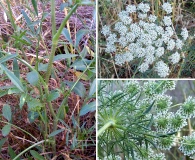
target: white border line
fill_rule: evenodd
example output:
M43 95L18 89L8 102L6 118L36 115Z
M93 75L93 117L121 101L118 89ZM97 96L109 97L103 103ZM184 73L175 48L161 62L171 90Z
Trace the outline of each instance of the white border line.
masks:
M195 79L191 78L168 78L170 79L166 78L115 78L117 79L113 78L108 79L110 78L98 78L98 80L144 80L142 81L146 80L144 81L149 80L147 81L154 80L195 80Z
M97 100L98 93L97 95L98 91L98 57L97 59L98 55L98 0L95 1L96 5L95 8L96 6L96 42L95 46L96 45L95 49L96 57L96 63L95 61L96 65L96 109L95 120L96 126L95 124L96 128L96 134L95 132L96 138L96 160L98 159L98 144L97 146L98 142L98 136L97 138L98 125L97 123L98 119L98 98Z

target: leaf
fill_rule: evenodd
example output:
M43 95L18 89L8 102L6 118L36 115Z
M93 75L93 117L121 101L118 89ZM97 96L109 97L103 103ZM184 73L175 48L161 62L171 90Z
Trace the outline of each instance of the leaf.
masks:
M39 76L37 72L36 71L32 71L27 74L27 78L28 82L32 85L37 85L39 80Z
M6 138L2 138L0 141L0 153L2 149L2 147L6 141L7 139Z
M24 10L20 11L22 12L23 16L24 17L27 24L27 25L33 33L35 33L34 26L31 25L32 23L30 19Z
M86 92L86 90L83 84L84 83L78 82L75 86L75 82L65 81L65 85L66 83L71 89L74 85L74 88L71 90L74 92L78 95L83 98L85 96Z
M90 87L89 93L89 97L92 97L96 91L96 79L94 79Z
M22 84L18 78L10 71L5 67L2 65L0 65L1 69L4 70L6 75L7 75L14 85L16 85L16 87L22 91L23 92L24 92L24 88Z
M71 149L75 149L77 145L77 133L75 133L73 137Z
M64 9L65 8L71 6L71 4L69 3L62 3L60 6L60 10L63 11Z
M155 100L146 110L143 114L145 115L146 113L147 115L148 111L149 113L152 108L155 102Z
M11 124L9 124L5 125L2 129L2 134L3 136L7 136L11 130Z
M48 63L44 64L43 63L39 63L38 67L38 71L47 71L48 65Z
M158 137L168 137L168 136L176 134L178 132L172 132L168 133L162 134L157 134Z
M31 44L27 42L27 41L17 37L18 36L12 36L12 38L14 38L16 42L21 43L28 46L31 45Z
M49 102L54 100L57 99L60 95L59 91L55 90L52 90L48 96L47 102L48 101Z
M96 73L96 69L91 69L90 71L94 73L95 75Z
M90 102L90 103L85 105L81 108L80 113L79 115L82 116L88 113L88 112L92 112L96 110L96 102L94 101L95 102Z
M66 145L69 146L69 132L67 132L66 135Z
M151 118L147 126L148 129L151 128L151 127L153 123L153 118L154 120L153 115L153 113L151 117Z
M36 119L39 117L39 113L37 112L31 111L33 112L29 111L28 114L28 118L30 123L33 123L35 120Z
M71 131L70 126L63 121L65 120L60 119L58 120L66 127L66 131L67 129L70 133Z
M16 88L11 88L8 90L8 94L17 94L22 92L17 88L15 87Z
M10 106L7 104L6 103L3 107L2 111L3 113L4 118L5 118L10 122L12 118L12 114Z
M63 105L59 107L57 113L56 117L59 119L64 119L66 115L67 112L68 114L67 108L70 108L67 106Z
M8 85L10 86L2 86L1 85L0 90L10 89L11 88L15 88L17 86L13 85Z
M94 79L94 78L96 75L95 76L94 72L91 71L93 70L87 70L86 73L89 78L90 79Z
M69 31L65 28L63 28L62 33L62 34L69 42L69 43L73 44L73 42L70 35Z
M59 54L54 57L54 61L58 61L68 59L79 56L75 54Z
M9 146L8 148L8 152L11 158L12 159L13 159L17 156L13 149ZM19 158L15 159L18 160L19 160Z
M15 76L19 79L20 79L20 72L18 63L16 58L14 58L13 63L13 71Z
M33 5L33 7L37 16L38 16L37 1L35 0L31 0L31 1Z
M74 73L77 78L81 78L81 79L86 81L90 79L86 74L84 74L82 72L76 71ZM82 75L82 76L81 75ZM81 76L81 77L80 76Z
M47 12L43 12L42 17L42 21L46 19L47 17L48 15L49 17L49 13Z
M6 91L0 90L0 97L4 96L5 95L9 93L7 92L9 91L5 90Z
M87 54L87 50L86 46L84 46L83 50L78 54L83 58L85 58Z
M130 147L131 156L133 160L135 160L133 147Z
M24 35L24 36L21 38L27 42L24 42L28 44L26 45L31 45L32 43L32 42L29 38Z
M31 111L37 108L38 107L42 107L42 106L41 102L37 99L32 98L31 100L27 101L28 109L30 111Z
M89 31L90 30L82 29L80 30L76 33L76 36L75 47L78 47L79 45L79 43L83 36L87 34Z
M48 137L52 137L55 136L60 133L64 131L66 129L62 129L54 131L48 135Z
M76 70L78 70L83 71L87 69L85 68L87 68L85 63L81 60L77 60L79 61L75 61L70 67L72 67Z
M21 110L25 102L27 97L27 93L23 93L24 94L21 94L20 99L20 103L19 104Z
M73 126L74 128L79 127L79 125L75 118L74 117L73 115L71 119L72 119Z
M46 159L37 152L33 150L30 150L30 153L35 159L40 160L44 160Z
M10 54L5 56L1 58L0 59L0 64L5 62L18 56L17 54Z

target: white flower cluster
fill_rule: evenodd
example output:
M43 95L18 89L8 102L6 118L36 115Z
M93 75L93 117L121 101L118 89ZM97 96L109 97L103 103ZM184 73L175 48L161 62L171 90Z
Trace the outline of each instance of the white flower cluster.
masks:
M159 137L155 139L156 141L155 142L157 146L158 144L158 148L164 150L170 150L174 143L174 140L175 136L168 136L166 137Z
M195 99L190 96L186 99L186 100L184 104L180 107L180 111L183 116L190 118L194 118L195 116Z
M170 64L174 65L179 63L181 57L180 54L184 42L188 37L188 32L186 28L183 28L180 35L183 38L179 39L173 26L171 16L169 15L172 11L171 4L167 2L162 5L162 9L164 10L166 14L159 23L155 23L157 19L156 15L149 14L150 8L149 4L145 3L141 3L137 5L128 5L125 10L118 13L119 21L114 24L114 26L104 26L101 32L106 38L107 43L105 52L109 53L116 52L115 60L115 64L119 65L121 66L127 62L131 62L135 59L139 59L141 62L138 68L141 73L145 72L153 67L159 76L164 78L168 76L170 72L169 65L163 61L169 55L168 59ZM134 14L137 13L137 21L133 20L131 14Z
M171 13L172 13L172 8L170 3L164 3L162 6L163 10L167 12L168 14Z
M189 136L183 136L181 143L181 146L178 148L185 154L183 155L187 155L193 157L195 153L195 132L194 132Z

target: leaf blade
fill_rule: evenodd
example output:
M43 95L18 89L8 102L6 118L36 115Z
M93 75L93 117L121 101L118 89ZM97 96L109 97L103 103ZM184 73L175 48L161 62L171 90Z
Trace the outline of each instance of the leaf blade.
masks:
M10 133L11 129L11 124L9 124L5 125L2 129L2 134L4 137L8 135Z
M65 28L63 28L62 33L62 34L69 42L69 43L73 44L73 42L70 35L69 31Z
M79 45L79 43L83 36L87 34L89 31L85 29L83 29L79 30L76 34L75 48L76 47L80 46Z
M31 155L36 159L40 160L44 160L46 159L37 152L33 150L30 150Z
M48 137L52 137L55 136L60 133L64 131L66 129L58 129L60 130L56 130L49 134Z
M9 78L15 86L23 92L24 92L24 88L22 84L18 78L10 71L5 67L4 66L0 64L1 69L4 70L5 73Z
M18 56L17 54L10 54L5 56L1 58L0 59L0 64L5 62L9 60Z
M24 10L20 11L22 12L23 16L24 17L27 24L27 25L33 33L35 33L34 26L32 26L32 23L30 19Z
M36 71L32 71L27 74L27 78L28 82L32 85L37 85L39 80L39 76L37 72Z
M12 114L10 106L7 104L6 103L3 107L2 111L3 113L4 118L5 118L10 122L12 118Z
M54 57L54 61L59 61L65 59L69 59L75 57L79 56L78 55L72 54L59 54Z
M88 113L88 112L92 112L96 110L96 102L94 101L95 102L91 102L83 106L80 111L79 116L82 116Z
M96 80L95 78L90 87L89 93L89 97L92 97L96 91Z
M72 90L74 92L78 95L83 98L85 96L86 92L86 90L83 84L84 83L78 82L75 86L75 82L67 81L65 81L65 84L69 86Z
M20 72L18 63L16 58L14 58L13 63L13 71L15 76L19 79L20 79Z
M35 0L31 0L31 1L33 5L33 7L37 16L38 16L37 1Z
M60 95L59 91L55 90L52 90L49 94L47 100L49 102L54 100L58 98Z
M2 138L0 141L0 153L2 149L2 147L6 141L7 139L6 138Z

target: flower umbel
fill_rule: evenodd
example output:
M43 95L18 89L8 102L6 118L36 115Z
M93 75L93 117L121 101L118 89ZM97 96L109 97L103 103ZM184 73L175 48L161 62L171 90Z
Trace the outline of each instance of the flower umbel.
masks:
M193 132L192 135L188 136L183 136L183 138L181 142L181 146L179 148L184 154L185 155L191 156L191 155L195 154L195 132Z
M105 51L109 53L115 52L115 64L122 66L127 63L135 60L139 60L141 62L137 68L140 73L144 73L149 70L151 70L158 74L158 76L164 78L169 76L171 67L168 65L175 65L180 63L180 54L184 43L188 37L188 32L186 28L183 28L181 31L180 38L177 34L174 28L172 21L172 16L169 14L172 13L172 7L170 3L166 2L161 7L164 12L165 10L165 15L160 18L153 15L149 13L150 9L150 4L142 2L136 5L128 5L125 10L121 11L118 15L119 20L112 26L104 26L101 32L106 38L107 43ZM157 17L159 22L156 23ZM132 19L135 17L136 15L136 20Z

